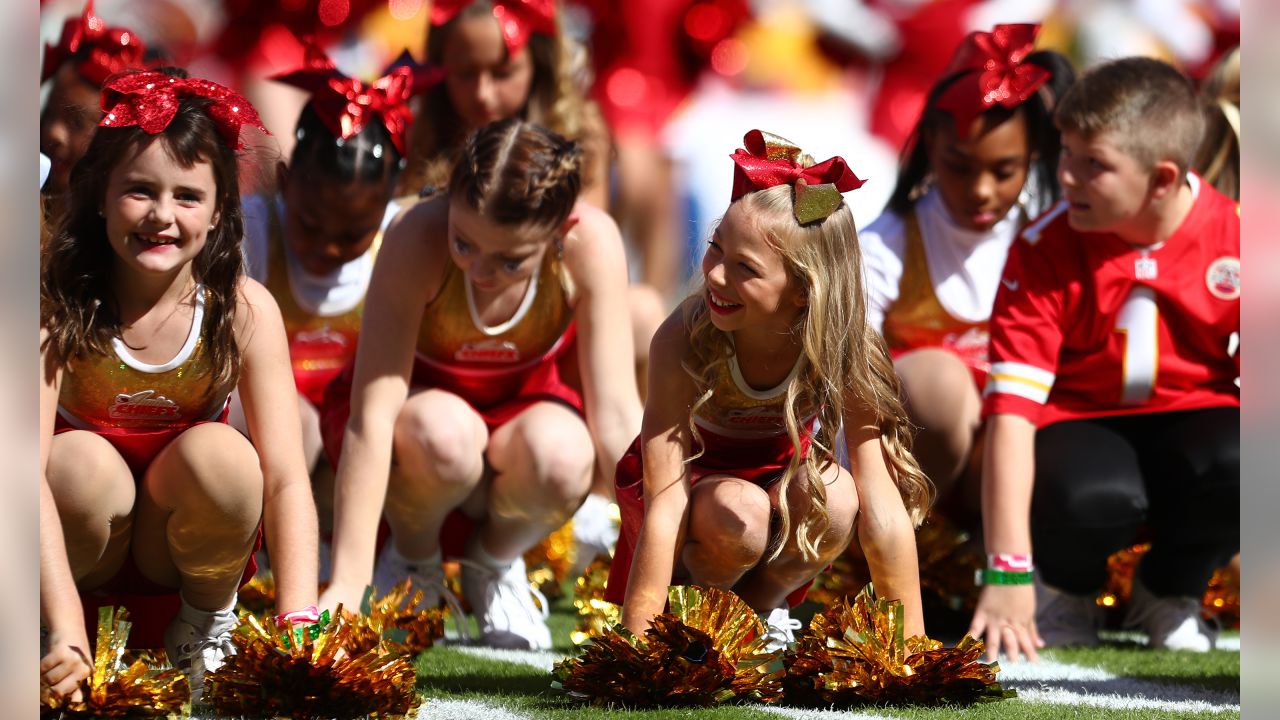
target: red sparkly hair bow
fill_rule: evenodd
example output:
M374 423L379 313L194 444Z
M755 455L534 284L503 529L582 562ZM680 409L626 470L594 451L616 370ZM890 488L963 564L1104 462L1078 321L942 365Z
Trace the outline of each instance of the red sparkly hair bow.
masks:
M167 127L176 114L183 97L204 97L212 101L206 110L229 146L239 150L243 145L240 138L241 128L247 124L269 134L252 105L241 95L212 81L196 78L179 78L157 72L140 71L123 73L109 78L102 88L102 108L104 116L99 125L103 127L117 127L138 126L151 135L159 133Z
M1032 96L1051 76L1050 71L1024 60L1034 49L1034 42L1040 28L1038 24L999 24L990 32L971 32L962 42L943 77L961 74L938 98L935 106L951 114L954 120L958 137L966 137L973 119L986 110L997 105L1012 109Z
M306 50L305 68L274 76L270 79L297 87L311 93L311 104L324 124L337 138L348 139L360 132L375 115L380 116L402 158L407 154L406 135L413 116L407 102L413 95L440 81L443 76L443 69L418 66L406 51L389 67L382 77L368 84L342 74L322 49L309 40L302 40Z
M93 0L88 1L81 16L66 19L58 45L46 44L43 61L41 77L42 84L56 73L60 66L68 60L83 57L76 69L78 73L95 86L99 86L111 75L124 70L143 67L144 45L132 31L117 27L108 27L103 19L94 15Z
M498 21L508 53L514 54L524 47L532 33L537 33L552 36L556 33L555 0L490 0L494 18ZM432 25L444 25L477 0L436 0L432 3L430 19Z
M744 136L745 149L740 149L731 154L735 164L735 171L732 197L735 201L747 193L779 185L790 185L794 187L794 213L798 223L805 224L826 218L839 207L842 201L841 193L856 189L864 183L848 167L844 159L838 156L808 167L801 166L799 162L802 153L800 148L784 138L753 129Z

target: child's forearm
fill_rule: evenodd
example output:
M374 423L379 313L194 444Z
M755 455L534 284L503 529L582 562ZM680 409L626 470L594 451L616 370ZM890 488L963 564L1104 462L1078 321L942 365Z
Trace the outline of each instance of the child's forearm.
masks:
M638 399L629 403L622 399L618 399L598 414L588 413L589 424L598 458L598 465L609 486L613 485L617 463L626 452L640 430L641 415Z
M1028 553L1032 551L1030 519L1034 473L1034 426L1023 417L1012 415L996 415L987 420L986 443L987 454L982 473L982 503L986 551L993 553Z
M676 556L682 545L682 530L687 498L674 499L664 502L655 502L648 508L638 536L627 586L626 600L622 609L622 624L634 632L639 633L649 626L650 621L665 608L668 588L672 581Z
M904 508L899 504L897 513L891 508L878 512L859 512L858 535L878 597L899 600L903 603L905 631L907 637L925 633L920 591L919 572L914 530Z
M391 441L392 427L390 421L374 420L365 423L358 433L348 427L344 440L343 453L335 479L332 584L364 587L372 581L377 530L386 498L391 460Z
M77 626L83 627L84 620L78 594L67 556L60 520L52 494L46 482L42 478L40 491L40 603L42 622L53 632Z
M294 611L316 604L318 585L318 524L309 482L300 479L292 482L282 482L276 492L267 496L263 511L263 528L276 586L278 612L285 613Z

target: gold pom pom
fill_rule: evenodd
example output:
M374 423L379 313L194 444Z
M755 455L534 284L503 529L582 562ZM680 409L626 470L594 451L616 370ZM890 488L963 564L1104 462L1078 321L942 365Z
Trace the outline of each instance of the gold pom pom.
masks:
M1139 543L1118 551L1108 558L1108 578L1097 599L1097 605L1119 613L1125 609L1131 596L1134 576L1141 559L1151 548L1151 543ZM1228 565L1215 571L1201 599L1201 615L1206 618L1216 618L1220 626L1238 629L1240 620L1239 573L1235 565Z
M125 608L101 607L99 611L95 654L92 674L82 685L84 700L75 702L54 693L46 686L41 687L41 708L66 718L141 717L184 717L190 693L186 677L176 669L162 667L148 657L141 657L128 664L123 661L127 637L132 625Z
M273 626L270 632L252 616L244 616L232 637L237 650L218 670L207 675L205 699L219 715L309 718L315 716L334 718L402 718L415 711L421 701L415 690L416 675L411 664L403 657L380 647L357 653L350 650L354 626L346 619L339 605L331 622L327 610L319 622L304 628Z
M550 600L563 596L562 584L568 578L576 558L576 547L573 535L573 521L568 521L526 552L524 556L531 588L540 592Z
M870 584L851 603L842 599L813 618L809 629L786 655L785 697L789 703L845 707L863 704L965 704L1015 697L1014 691L1002 689L996 680L999 664L979 662L985 644L966 634L955 648L943 648L941 643L924 636L904 637L903 605L899 600L876 599Z
M419 608L423 595L423 590L413 591L411 581L406 579L381 597L376 597L372 588L367 589L361 615L352 617L348 612L348 619L352 626L351 636L347 650L350 654L359 655L380 647L384 650L407 655L411 658L420 652L433 646L436 639L443 638L446 608L440 607Z
M677 586L669 589L670 612L658 615L640 639L619 625L586 644L580 657L557 663L552 686L596 706L622 705L629 707L690 706L704 707L739 699L753 699L770 703L780 697L781 651L766 652L765 626L753 610L731 592L693 586Z
M573 601L576 612L576 627L569 637L575 645L581 645L593 638L600 637L620 622L620 607L604 599L611 563L611 558L602 556L596 558L576 581Z
M249 582L242 586L237 593L237 615L250 614L260 618L267 618L275 615L275 599L276 591L273 574L270 570L259 572L252 577Z

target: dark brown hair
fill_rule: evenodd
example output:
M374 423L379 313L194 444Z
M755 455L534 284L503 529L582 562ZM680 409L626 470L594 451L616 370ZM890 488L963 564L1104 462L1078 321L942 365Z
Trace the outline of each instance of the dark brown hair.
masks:
M238 376L239 353L234 334L237 287L242 273L243 220L240 203L236 152L227 145L207 111L208 99L184 96L170 125L153 136L136 126L98 128L83 158L73 167L70 178L68 211L41 257L41 324L48 332L46 344L55 368L64 368L74 359L90 353L108 353L111 339L120 334L121 324L115 294L110 285L111 268L116 259L108 240L104 218L99 214L112 170L125 159L159 141L171 158L187 169L203 161L211 165L216 183L216 210L220 217L201 252L192 260L193 277L206 288L206 342L214 369L209 390L234 384Z
M1204 121L1200 103L1188 78L1167 63L1147 57L1130 57L1107 62L1084 73L1062 99L1054 115L1059 131L1076 133L1089 140L1104 133L1110 136L1122 150L1147 168L1166 160L1175 162L1182 173L1186 171L1203 135Z
M1069 60L1057 51L1043 50L1029 54L1024 62L1043 68L1051 73L1049 81L1023 103L1010 110L997 104L980 114L992 128L1019 114L1027 125L1028 150L1034 155L1029 174L1035 178L1035 186L1042 197L1042 206L1047 207L1057 200L1060 193L1056 175L1060 146L1060 137L1053 123L1054 104L1074 82L1075 72ZM941 95L968 72L959 72L939 79L928 94L921 116L905 146L900 159L898 180L887 206L889 210L903 216L910 212L916 200L927 189L930 171L927 137L947 124L954 124L951 114L935 106Z
M513 118L492 123L475 132L467 139L449 182L449 196L464 202L479 214L498 224L556 228L570 216L581 187L580 167L583 155L577 142L568 140L541 126Z
M585 54L559 30L554 37L537 32L530 35L527 46L533 66L533 75L527 99L519 114L520 118L546 127L566 137L581 141L586 153L608 152L604 122L597 106L585 97ZM415 194L427 187L446 184L452 162L465 138L466 122L458 115L449 97L446 84L441 82L422 95L419 101L420 109L411 128L408 155L401 183L401 192ZM431 25L427 32L426 55L429 65L444 66L443 50L446 38L460 21L478 16L492 16L492 5L484 0L476 0L443 25ZM600 178L584 178L588 185ZM592 167L592 162L584 162L585 167Z

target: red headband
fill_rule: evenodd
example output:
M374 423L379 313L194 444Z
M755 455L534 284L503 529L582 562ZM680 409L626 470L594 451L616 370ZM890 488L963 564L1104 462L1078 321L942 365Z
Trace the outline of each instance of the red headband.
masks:
M498 21L508 53L514 54L524 47L532 33L538 33L551 36L556 34L555 0L491 0L494 18ZM435 26L447 23L476 0L435 0L431 8L430 23Z
M239 150L243 145L239 137L242 126L249 125L269 134L252 105L241 95L219 84L199 78L177 78L159 72L140 71L123 73L109 78L102 88L102 108L104 116L99 125L103 127L117 127L138 126L151 135L164 131L176 114L181 98L192 96L208 98L212 101L206 110L229 146Z
M1050 71L1024 60L1034 49L1034 42L1040 26L1035 24L999 24L990 32L971 32L962 42L943 77L963 73L938 98L935 106L953 115L958 137L965 138L975 117L998 104L1010 110L1030 98L1051 76Z
M108 27L103 19L94 15L93 0L88 0L81 17L66 19L58 45L46 44L41 75L42 84L56 73L61 65L87 50L77 68L78 73L95 86L99 86L111 75L124 70L143 67L144 43L132 32L124 28Z
M802 151L787 139L754 129L744 136L745 150L739 149L731 155L736 167L731 202L748 193L780 185L790 185L795 188L794 213L798 222L804 224L827 217L839 207L842 200L841 193L856 189L864 183L848 167L844 159L838 156L808 167L803 167L798 163Z
M407 154L406 135L413 116L408 104L409 98L439 81L443 76L443 69L417 66L406 51L388 68L382 77L368 84L340 73L323 50L305 38L306 57L305 68L274 76L270 79L297 87L311 93L311 103L325 126L337 137L345 140L359 133L375 115L380 116L402 158Z

